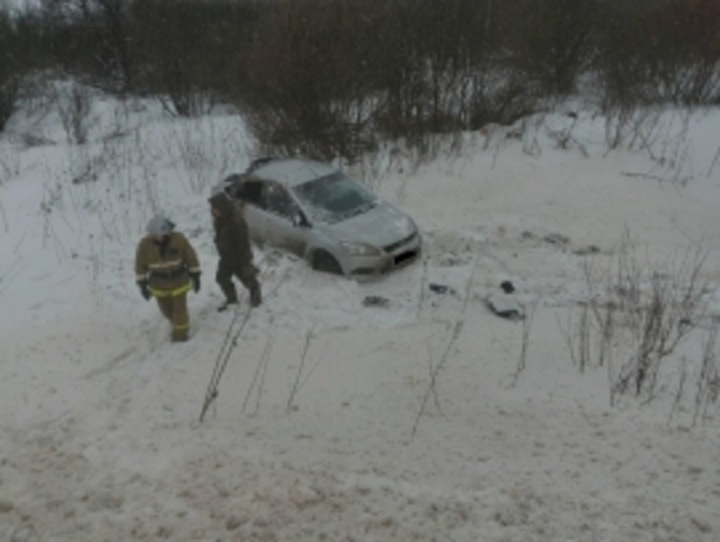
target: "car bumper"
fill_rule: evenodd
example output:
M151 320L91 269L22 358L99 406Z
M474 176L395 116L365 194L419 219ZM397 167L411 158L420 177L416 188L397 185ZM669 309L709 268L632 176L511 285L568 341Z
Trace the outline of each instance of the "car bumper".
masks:
M410 265L419 259L422 249L421 237L418 233L411 238L394 246L386 247L380 255L374 256L347 256L345 262L345 267L347 274L358 280L369 279L383 275Z

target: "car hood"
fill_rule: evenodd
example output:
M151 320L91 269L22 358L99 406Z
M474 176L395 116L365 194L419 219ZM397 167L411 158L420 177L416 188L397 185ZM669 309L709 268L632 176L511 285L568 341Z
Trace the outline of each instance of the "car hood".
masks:
M329 235L337 239L348 242L365 243L380 248L397 242L410 236L417 231L416 225L407 215L387 203L381 202L366 212L349 218L338 223L322 225L324 231Z

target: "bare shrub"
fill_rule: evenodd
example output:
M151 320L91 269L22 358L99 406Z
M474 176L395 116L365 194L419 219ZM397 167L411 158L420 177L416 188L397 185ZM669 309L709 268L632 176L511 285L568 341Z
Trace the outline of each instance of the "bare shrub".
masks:
M498 32L496 27L506 25L512 18L507 15L507 4L473 3L455 1L439 3L429 0L411 4L398 3L397 9L389 15L385 24L392 39L385 47L392 52L385 61L381 84L383 100L377 109L376 126L383 136L393 139L402 138L418 148L426 147L428 156L433 156L433 148L428 140L434 134L456 134L466 130L477 130L491 123L510 125L520 118L538 110L540 100L546 93L539 88L538 80L514 61L507 45L507 32Z
M591 338L593 330L593 322L591 318L591 308L587 303L583 303L578 321L574 322L569 319L566 326L563 330L566 342L573 364L578 367L581 373L592 365L592 357Z
M456 0L365 0L276 2L188 0L43 0L39 15L27 18L25 42L32 45L40 64L124 94L134 92L157 97L174 116L199 116L221 101L229 101L244 113L263 150L276 154L299 154L352 164L396 141L420 158L433 158L452 137L452 146L462 145L464 131L482 129L489 124L513 125L519 119L545 109L553 97L575 91L580 76L592 76L608 117L608 139L614 149L637 126L635 112L641 107L675 104L694 105L720 103L720 41L717 37L720 4L712 0L602 0L507 0L503 2ZM11 96L15 79L8 79L5 96ZM446 138L439 146L438 133ZM564 144L572 141L558 134Z
M569 123L557 129L549 127L547 127L545 131L549 137L555 140L555 141L559 149L568 150L574 148L578 149L585 158L589 157L589 153L586 147L573 133L578 123L578 119L577 115L570 113L567 118L571 119Z
M69 149L69 157L71 181L72 184L83 184L97 181L104 177L111 177L109 174L113 169L118 167L119 160L117 154L117 147L111 142L105 142L100 145L92 148L81 147L77 149Z
M720 396L720 366L718 362L718 336L720 332L719 322L716 318L708 332L707 332L702 351L702 358L696 384L694 423L706 417L710 406L717 403Z
M448 323L447 328L449 334L449 338L437 363L433 367L432 358L432 348L429 349L429 382L424 394L411 431L411 441L417 433L420 421L425 412L429 398L433 396L436 407L440 408L437 390L437 384L440 372L445 368L455 350L455 346L464 328L466 321L466 313L472 287L473 287L475 274L477 267L477 259L473 259L472 267L466 285L460 309L454 323Z
M360 156L376 152L386 141L396 141L419 156L433 158L445 147L450 136L454 147L462 144L464 131L477 129L490 122L509 124L540 107L539 102L544 93L528 74L501 55L491 55L492 43L486 5L458 0L424 0L419 2L360 0L327 4L309 0L280 5L261 21L253 43L239 69L248 76L236 93L235 102L241 105L253 131L267 151L277 154L302 154L326 160L337 157L352 165Z
M654 106L628 109L620 108L606 113L605 120L605 133L608 153L621 147L642 152L652 161L653 167L648 171L623 171L622 174L629 177L638 177L663 182L669 182L684 186L693 178L683 166L687 165L690 147L688 135L690 123L695 112L687 107L670 110L660 107Z
M131 32L132 22L129 9L137 0L42 0L40 7L29 15L35 19L36 43L42 47L45 56L42 60L49 68L62 73L92 81L96 86L124 94L134 89L137 77L137 69L133 48L134 44Z
M99 46L95 57L99 59L98 65L101 74L105 79L114 80L117 88L120 92L125 92L134 88L137 70L132 49L130 10L135 0L79 0L78 4L88 25L94 30L98 30L96 46Z
M518 361L515 372L512 377L511 387L512 386L516 385L520 376L525 370L527 366L527 359L530 343L530 335L533 322L539 301L536 298L529 306L524 318L521 321L522 325L521 332L520 351Z
M697 330L706 311L705 285L701 283L700 276L705 257L700 250L694 249L670 262L662 264L642 261L629 236L625 236L611 265L604 267L586 265L585 274L587 297L578 324L566 335L571 355L580 367L607 365L610 384L611 404L620 395L629 393L652 400L655 395L661 369L676 351L678 347L692 332Z
M510 63L527 73L534 79L541 81L541 85L547 94L567 94L574 91L578 75L589 66L591 55L591 45L590 38L595 22L597 4L596 0L539 0L532 2L506 2L500 9L496 9L500 18L499 24L506 29L502 42L509 54Z
M533 80L524 72L503 66L501 62L488 65L485 69L480 70L470 76L472 90L465 105L467 112L466 125L468 129L477 130L491 124L510 126L520 119L529 115L541 109L542 97L544 93L537 81Z
M427 133L448 133L463 129L463 111L467 119L469 99L478 89L470 76L486 57L487 39L487 28L484 24L485 14L482 4L451 0L444 2L427 0L419 2L393 2L382 22L386 53L376 76L378 86L382 91L382 102L377 105L377 128L390 138L402 137L414 142L421 143Z
M676 2L672 0L641 0L634 2L611 1L603 4L596 31L598 52L597 67L604 85L606 109L631 108L640 105L672 103L678 105L696 105L717 103L720 98L720 76L717 69L720 62L720 41L717 37L717 30L720 19L720 5L712 0L690 0L686 2Z
M0 79L0 130L1 132L7 122L14 113L16 109L17 99L20 85L19 78L14 75L8 77L3 80Z
M18 153L13 150L10 150L0 147L0 186L2 186L4 182L18 175L20 171L20 157Z
M165 110L175 116L190 117L198 117L211 111L213 103L213 98L210 93L202 90L183 76L181 68L176 63L173 68L166 73L165 85L167 90L165 94L160 96L160 100Z
M2 223L4 228L4 232L7 234L9 231L9 224L5 210L1 200L0 201L0 218L2 219ZM0 282L2 282L2 277L0 277Z
M188 190L193 193L201 193L230 172L238 170L247 160L251 150L246 147L245 127L241 122L231 123L217 123L212 116L194 121L190 124L180 119L176 121L167 140L167 156L172 157L171 164L179 180L185 183Z
M70 81L59 89L57 99L59 116L63 127L68 138L68 143L82 145L88 142L88 136L92 120L90 115L92 98L89 89L74 81Z
M17 42L11 19L9 14L0 4L0 133L7 122L16 110L16 104L20 86L20 74L16 59L17 53Z
M248 39L245 29L248 25L250 10L246 9L248 2L227 3L223 2L160 0L145 0L133 3L130 14L132 23L133 51L138 73L137 87L159 96L165 109L173 115L188 117L196 117L209 112L219 95L223 94L228 86L226 78L230 66L236 62L245 46L243 42ZM158 20L163 21L162 32L158 32L157 25Z
M261 142L282 154L301 154L326 160L338 156L350 160L373 147L373 140L368 131L372 110L370 91L372 65L371 60L378 51L376 47L377 35L370 35L372 26L357 18L351 2L324 4L301 1L279 6L259 26L255 42L249 49L242 70L253 75L238 92L249 124Z

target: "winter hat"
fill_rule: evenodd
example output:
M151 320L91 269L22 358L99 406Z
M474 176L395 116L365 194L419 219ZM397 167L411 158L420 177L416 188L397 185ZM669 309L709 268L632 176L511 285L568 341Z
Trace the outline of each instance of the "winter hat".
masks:
M163 214L157 214L150 220L147 226L147 233L150 235L166 235L172 232L175 226L175 224L171 221Z
M210 197L211 199L219 194L224 192L225 185L222 182L211 187L211 193Z
M241 177L237 174L232 174L220 183L217 184L211 187L211 195L209 201L219 194L222 194L228 198L233 199L237 194L237 189L235 184L236 180Z

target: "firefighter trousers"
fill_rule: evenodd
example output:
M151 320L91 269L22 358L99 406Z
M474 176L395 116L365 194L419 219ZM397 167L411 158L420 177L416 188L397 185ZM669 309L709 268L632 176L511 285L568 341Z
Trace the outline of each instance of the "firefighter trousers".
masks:
M160 310L170 323L172 328L172 333L171 337L174 342L186 341L189 337L189 316L187 306L187 291L174 295L171 294L167 295L156 295L156 300Z

